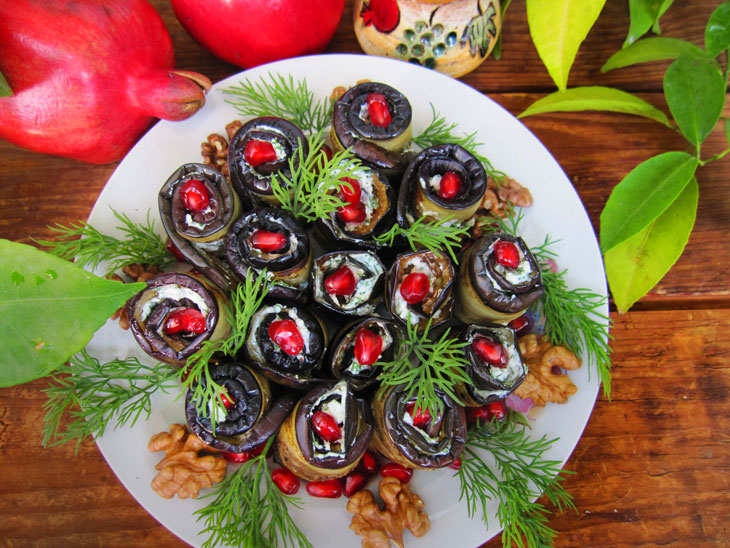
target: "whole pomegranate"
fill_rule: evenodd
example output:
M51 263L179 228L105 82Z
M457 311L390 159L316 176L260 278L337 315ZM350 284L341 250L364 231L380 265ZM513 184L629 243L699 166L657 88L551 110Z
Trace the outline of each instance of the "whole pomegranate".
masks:
M179 120L189 117L204 105L206 90L210 88L211 82L200 74L174 70L174 54L170 37L160 16L146 0L0 0L0 70L5 76L15 95L0 98L0 138L32 150L94 163L105 163L121 159L156 118Z
M241 67L248 68L280 59L321 52L330 41L340 21L344 8L345 0L171 0L174 11L181 24L193 38L217 57Z

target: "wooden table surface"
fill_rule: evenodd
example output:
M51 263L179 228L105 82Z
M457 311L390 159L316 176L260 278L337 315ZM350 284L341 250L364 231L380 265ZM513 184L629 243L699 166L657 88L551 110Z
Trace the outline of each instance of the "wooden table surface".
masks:
M549 524L559 532L556 547L593 547L664 546L702 548L730 546L730 259L730 157L702 168L699 174L700 198L696 225L684 255L658 286L626 315L613 314L613 399L599 398L586 430L566 468L575 471L564 484L574 496L578 513L555 514ZM122 546L185 546L158 523L125 491L91 440L83 444L76 456L71 445L44 450L40 445L44 380L0 390L0 547ZM597 231L600 212L612 188L633 166L660 152L685 149L685 143L676 133L643 118L605 113L539 115L523 120L558 160L576 187ZM98 195L116 165L94 166L32 153L0 141L0 237L27 243L33 238L50 237L47 225L86 219ZM554 88L530 41L523 1L512 3L503 34L503 60L489 60L462 80L495 100L515 114ZM601 74L599 68L622 44L628 25L628 8L625 0L610 0L579 53L570 75L570 85L610 85L634 92L666 112L661 88L665 62ZM240 70L203 51L179 26L166 0L152 1L167 25L176 47L178 68L205 73L215 82ZM718 0L677 1L662 20L663 33L702 45L705 23ZM350 1L328 52L361 53L352 30L352 9ZM705 148L708 156L726 147L721 130L712 133ZM497 538L484 545L493 548L502 545Z

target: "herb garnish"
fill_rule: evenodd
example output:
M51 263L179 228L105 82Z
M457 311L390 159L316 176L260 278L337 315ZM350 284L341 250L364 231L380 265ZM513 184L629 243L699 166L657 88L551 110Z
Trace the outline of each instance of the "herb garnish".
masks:
M454 247L459 247L464 237L469 234L469 229L464 225L451 221L452 215L444 219L433 220L427 217L420 217L409 228L404 228L396 223L386 233L373 237L375 241L382 242L391 247L395 239L401 236L406 238L411 249L415 251L420 247L439 253L445 250L456 264L459 264L454 251Z

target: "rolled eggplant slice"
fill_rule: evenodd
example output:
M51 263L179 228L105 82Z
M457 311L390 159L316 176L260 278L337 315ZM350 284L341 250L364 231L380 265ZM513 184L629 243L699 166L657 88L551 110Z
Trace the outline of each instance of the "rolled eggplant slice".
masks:
M271 186L272 175L278 175L291 179L290 160L296 167L301 156L306 157L308 150L307 140L300 128L286 119L275 117L259 117L251 120L242 125L230 140L228 161L231 180L235 189L243 199L244 195L254 206L263 205L278 205Z
M202 164L191 163L182 165L167 180L158 194L158 205L163 226L170 240L188 262L223 290L230 290L234 283L234 277L225 263L223 245L226 234L236 219L240 216L242 207L238 196L232 186L224 176L212 167Z
M301 307L277 303L263 306L252 316L245 348L249 359L273 382L305 391L323 380L321 376L321 363L326 347L325 331L318 318Z
M407 398L407 390L402 386L381 386L373 398L372 405L375 424L375 428L371 444L373 448L389 459L404 466L427 469L433 469L447 466L458 459L464 447L466 438L466 420L463 407L445 394L437 392L443 404L441 415L434 418L425 410L416 409L416 398Z
M186 416L188 426L204 443L219 450L236 453L247 452L261 445L276 433L296 402L295 396L290 391L277 391L276 387L272 390L269 381L249 366L238 363L225 363L210 368L210 377L218 384L224 387L227 393L226 415L217 417L215 433L209 417L204 417L198 413L192 391L188 391L186 398Z
M335 341L331 346L328 357L333 376L338 379L342 378L347 379L352 389L357 392L362 392L376 385L380 371L377 362L389 362L394 361L399 357L400 343L405 337L403 330L395 321L372 317L354 323L348 326L337 335Z
M390 312L394 318L405 325L411 324L424 331L430 319L432 328L451 319L454 297L455 271L448 256L427 250L420 251L403 253L397 256L389 272L386 287L386 303Z
M282 464L296 475L309 481L317 481L342 477L355 468L370 443L373 432L373 421L369 407L364 400L357 399L351 392L345 380L327 382L319 385L304 396L297 404L294 410L285 421L277 438L277 453Z
M398 221L401 226L410 226L417 218L424 217L440 220L450 217L459 222L464 223L470 220L479 208L487 188L487 177L484 167L470 152L456 144L443 144L430 147L420 152L407 167L399 192L398 203Z
M374 253L366 251L336 251L315 258L312 276L313 298L315 303L326 310L347 316L365 316L373 314L382 294L385 277L385 267Z
M514 329L497 324L487 324L485 325L471 325L465 331L461 340L467 344L464 351L467 362L466 372L473 383L463 385L458 388L460 397L467 406L481 406L504 398L512 392L525 380L528 369L522 359Z
M412 137L412 111L409 101L399 91L383 83L363 82L352 87L335 102L333 109L333 124L331 132L331 140L335 150L351 149L354 155L364 161L390 173L402 173L408 162L408 157L402 153L410 145Z
M221 311L225 305L225 299L221 293L207 286L197 279L188 275L179 273L171 273L158 276L147 282L148 287L127 302L126 309L132 334L145 352L154 358L169 364L180 367L184 366L189 356L198 351L205 340L213 341L226 337L230 332L230 324L222 318Z
M307 294L312 264L312 254L309 237L306 230L294 217L282 210L270 208L263 208L250 211L234 223L228 233L225 243L225 254L228 265L238 279L245 280L251 269L257 273L265 268L273 274L274 280L279 283L271 287L269 294L274 297L291 300L304 300Z
M496 233L479 238L465 253L461 260L457 290L456 317L466 324L483 324L487 322L496 322L505 324L518 317L530 306L543 295L542 277L538 263L529 248L521 238L505 233Z

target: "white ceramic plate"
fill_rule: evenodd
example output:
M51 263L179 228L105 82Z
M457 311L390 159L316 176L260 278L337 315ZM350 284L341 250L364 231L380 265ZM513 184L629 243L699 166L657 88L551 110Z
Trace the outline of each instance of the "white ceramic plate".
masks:
M113 234L118 223L110 209L126 213L133 221L144 222L148 212L161 232L156 194L171 173L183 163L201 161L200 144L211 132L224 133L224 126L239 115L220 90L244 80L257 80L271 73L290 74L296 79L305 78L317 98L327 96L336 85L350 86L362 78L391 84L409 98L413 108L414 136L420 133L431 120L431 104L463 133L477 131L483 153L500 169L530 188L536 204L526 212L522 235L530 245L540 244L548 233L560 242L554 246L561 267L567 267L569 287L583 287L606 295L605 276L597 242L583 205L557 162L529 130L492 100L458 81L412 64L376 57L348 55L325 55L286 60L243 72L215 85L203 110L184 122L160 122L145 135L121 163L104 188L88 221L103 232ZM162 453L150 454L146 448L149 438L176 422L185 423L183 403L172 395L159 395L154 401L150 420L140 420L135 427L112 430L96 441L107 461L129 492L162 524L189 544L199 547L206 538L199 535L200 525L192 514L204 504L198 500L163 500L149 486ZM410 487L424 499L432 528L421 540L406 534L406 545L412 548L440 547L474 548L500 532L494 504L487 528L479 516L469 519L465 505L459 502L459 486L452 470L415 473ZM564 462L572 452L589 418L598 390L597 375L584 369L570 373L579 390L566 405L549 405L533 424L534 437L561 438L551 448L549 458ZM305 502L304 509L291 512L296 522L316 548L360 547L360 538L348 529L351 515L345 509L347 498L332 500L309 497L303 487L299 493ZM90 353L102 360L133 355L150 362L129 334L110 321L96 335L89 346Z

